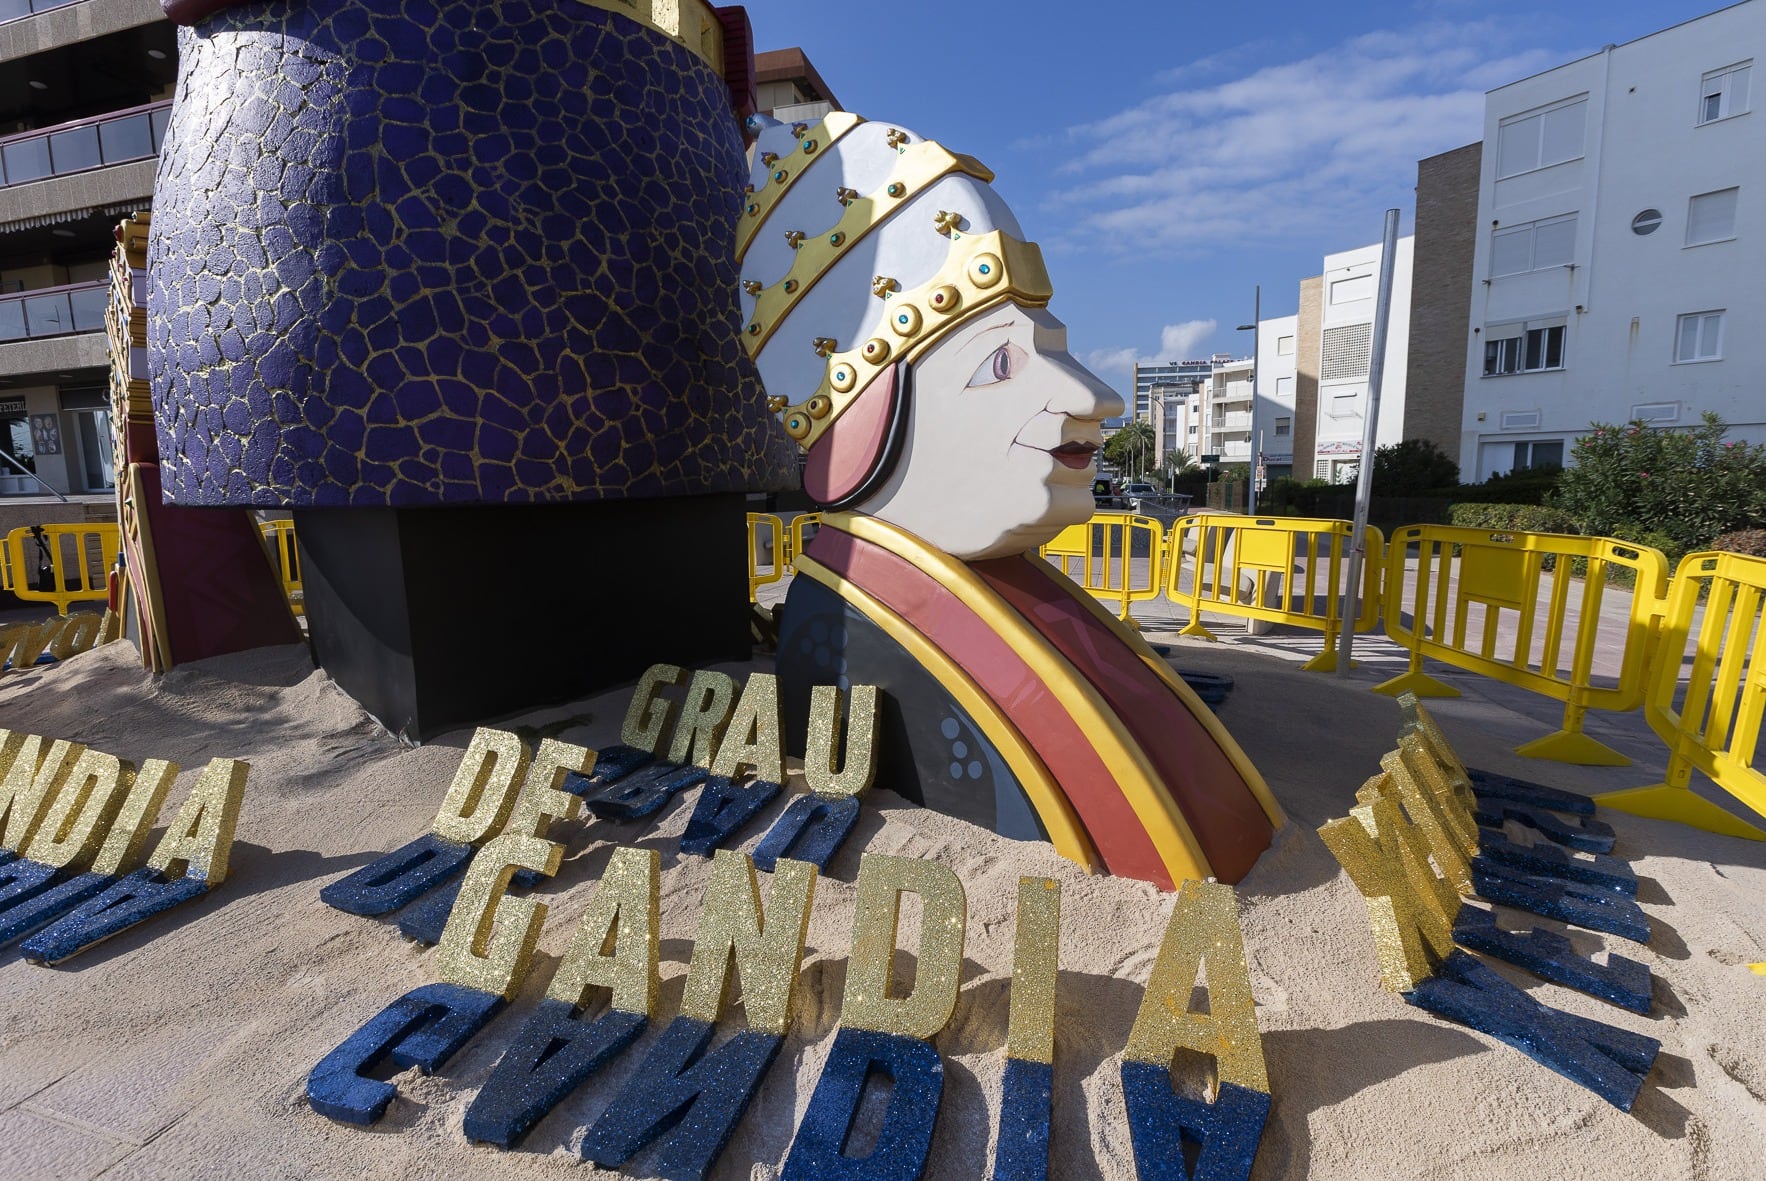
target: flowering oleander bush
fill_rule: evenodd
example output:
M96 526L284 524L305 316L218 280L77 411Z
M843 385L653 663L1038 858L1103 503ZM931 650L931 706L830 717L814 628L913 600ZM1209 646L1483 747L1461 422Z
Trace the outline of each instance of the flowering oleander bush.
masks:
M1720 533L1766 527L1766 448L1726 439L1727 427L1717 415L1706 412L1702 426L1686 430L1652 428L1639 421L1622 426L1597 423L1573 445L1574 465L1561 474L1553 503L1577 519L1584 534L1615 537L1656 546L1672 555L1710 547Z

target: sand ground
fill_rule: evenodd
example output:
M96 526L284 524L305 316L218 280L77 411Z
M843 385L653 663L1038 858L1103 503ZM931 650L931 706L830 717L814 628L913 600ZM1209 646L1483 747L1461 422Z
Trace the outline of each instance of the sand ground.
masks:
M694 798L689 792L652 825L570 824L553 830L569 842L534 970L520 999L437 1076L396 1075L400 1095L381 1124L366 1130L330 1123L305 1107L304 1078L325 1053L401 992L434 980L433 954L402 939L393 923L347 916L320 903L319 888L426 830L469 733L406 749L311 666L304 648L273 649L182 667L155 682L121 643L0 681L0 725L80 741L127 758L169 757L186 767L166 817L207 758L226 754L253 763L229 881L218 891L51 970L0 955L0 1178L485 1178L602 1175L577 1160L575 1146L662 1026L556 1109L515 1152L468 1144L459 1131L465 1109L548 980L603 864L616 843L656 847L662 854L663 1019L677 1009L709 864L675 850ZM1317 649L1316 637L1280 634L1201 645L1155 631L1179 667L1232 674L1238 685L1219 715L1261 769L1293 820L1237 893L1274 1101L1254 1175L1258 1178L1756 1178L1766 1157L1766 981L1745 966L1766 959L1766 846L1608 812L1654 930L1649 946L1576 931L1579 950L1611 949L1646 962L1655 977L1655 1012L1642 1018L1503 966L1500 971L1546 1003L1659 1038L1664 1048L1631 1115L1487 1037L1433 1018L1380 990L1363 904L1312 830L1346 809L1398 731L1396 703L1367 691L1402 663L1377 643L1349 680L1300 671L1292 658ZM1017 876L1052 875L1064 884L1052 1177L1133 1178L1117 1065L1169 912L1169 899L1141 882L1086 876L1042 846L1009 841L878 792L816 891L795 1028L715 1175L775 1178L839 1018L859 850L939 859L966 883L969 912L963 986L955 1017L938 1040L948 1079L928 1177L983 1177L996 1131ZM1567 768L1518 758L1508 748L1553 728L1554 704L1473 676L1431 669L1467 693L1434 709L1468 763L1592 793L1660 780L1665 752L1636 717L1592 716L1589 730L1638 760L1628 769ZM517 720L593 746L615 742L627 694L619 691ZM785 797L741 835L750 852Z

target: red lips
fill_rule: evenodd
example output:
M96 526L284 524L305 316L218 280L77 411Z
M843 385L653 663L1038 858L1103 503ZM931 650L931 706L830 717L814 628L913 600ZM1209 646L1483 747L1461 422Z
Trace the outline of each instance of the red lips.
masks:
M1091 464L1099 448L1097 444L1090 442L1077 441L1064 444L1049 451L1052 456L1067 467L1074 469L1082 469Z

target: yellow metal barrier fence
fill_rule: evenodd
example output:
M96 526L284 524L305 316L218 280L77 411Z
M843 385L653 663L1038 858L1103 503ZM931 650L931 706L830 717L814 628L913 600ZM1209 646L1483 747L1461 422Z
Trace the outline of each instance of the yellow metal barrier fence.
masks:
M1203 610L1319 630L1324 634L1324 649L1303 667L1316 671L1331 671L1337 666L1337 642L1342 626L1342 592L1346 583L1352 522L1334 519L1272 518L1202 513L1174 521L1167 543L1168 565L1165 593L1174 602L1187 601L1190 619L1180 634L1216 639L1202 623ZM1366 530L1367 561L1362 566L1362 591L1354 631L1367 633L1378 625L1380 613L1380 571L1384 539L1377 527Z
M1766 833L1691 792L1689 775L1696 768L1755 812L1766 815L1766 774L1755 765L1766 706L1766 560L1717 551L1685 556L1675 573L1646 688L1645 715L1652 729L1671 748L1664 783L1596 796L1597 802L1631 814L1679 821L1705 830L1766 841ZM1688 677L1684 700L1677 710L1674 701L1683 669Z
M787 533L782 520L775 514L749 512L747 516L747 543L749 567L750 602L758 602L759 587L780 581L785 576ZM763 531L768 537L770 548L770 561L763 561L761 542Z
M293 521L286 518L259 522L260 530L270 549L292 612L298 616L304 616L304 591Z
M48 585L27 586L27 572L36 570L43 556L29 526L12 530L5 538L5 565L9 572L7 589L21 600L54 603L58 614L66 615L71 604L78 601L108 601L108 572L115 563L120 541L120 529L115 523L87 523L83 524L51 524L40 526L52 573Z
M1612 539L1436 526L1407 526L1394 534L1388 551L1385 578L1385 631L1410 651L1409 671L1375 688L1389 695L1458 696L1458 691L1421 672L1425 656L1565 702L1562 729L1515 749L1524 756L1584 765L1629 766L1630 759L1581 732L1588 708L1624 711L1641 706L1651 639L1666 590L1666 560L1658 550ZM1621 629L1625 641L1619 665L1603 678L1613 683L1597 687L1593 682L1596 649L1601 636ZM1609 567L1629 569L1635 582L1631 591L1607 584ZM1630 595L1625 611L1603 616L1603 603L1612 595ZM1512 632L1501 629L1503 611L1516 612ZM1409 572L1407 550L1418 547L1414 579Z
M789 573L795 574L795 561L798 555L802 553L821 523L822 517L819 512L806 512L798 515L790 522L789 533L789 547L787 554L786 568Z
M1139 627L1129 611L1133 602L1158 598L1164 589L1165 533L1157 519L1126 513L1108 512L1095 514L1088 522L1068 527L1039 550L1039 554L1098 599L1115 604L1121 620L1130 627ZM1144 579L1133 567L1137 557L1147 561ZM1137 547L1144 547L1144 553L1136 555Z

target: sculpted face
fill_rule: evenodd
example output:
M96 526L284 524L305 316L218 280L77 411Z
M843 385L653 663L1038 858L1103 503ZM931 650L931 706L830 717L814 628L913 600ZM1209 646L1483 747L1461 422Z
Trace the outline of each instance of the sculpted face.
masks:
M1100 421L1123 413L1123 399L1068 354L1065 326L1045 310L1006 304L959 326L915 362L908 439L892 476L880 491L854 508L889 522L962 559L975 560L1025 552L1053 538L1063 527L1088 520L1094 510L1091 487L1102 442Z

